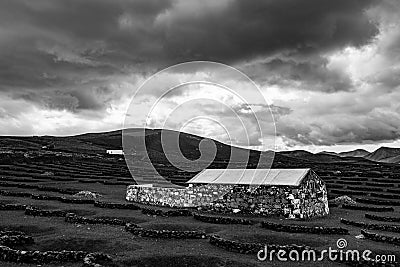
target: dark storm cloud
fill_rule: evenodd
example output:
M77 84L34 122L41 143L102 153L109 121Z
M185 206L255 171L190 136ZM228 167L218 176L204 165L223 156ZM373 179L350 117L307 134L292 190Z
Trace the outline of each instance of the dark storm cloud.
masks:
M145 32L157 14L169 5L168 1L40 1L34 3L30 1L1 1L0 6L0 90L5 91L15 99L19 97L42 105L48 108L65 109L76 111L87 109L100 110L116 94L110 90L102 92L95 88L109 87L120 75L132 74L132 67L137 70L142 61L138 58L142 51L137 48L138 40L147 38ZM121 28L121 17L126 13L131 15L141 25L135 33L124 32Z
M392 142L400 138L400 116L394 113L390 114L373 110L367 114L356 116L351 116L343 114L342 116L332 116L322 121L302 121L302 119L285 117L277 121L277 129L278 135L284 138L289 144L296 145L324 145L347 144L377 143L380 142Z
M57 110L67 110L73 112L77 112L83 110L88 110L101 111L108 102L111 101L110 91L113 91L106 87L99 87L95 88L84 88L84 90L45 90L38 91L36 90L27 90L20 92L14 92L12 95L14 99L22 99L39 104L47 108Z
M365 15L364 10L370 6L372 1L343 0L334 2L317 0L303 1L222 1L216 3L209 1L92 1L71 1L43 0L41 1L1 1L0 6L0 32L1 44L0 60L3 69L0 73L3 87L47 87L72 83L68 79L71 73L91 72L92 76L124 72L128 70L145 71L149 66L159 68L185 60L206 59L231 63L284 50L294 53L307 54L335 49L348 45L361 45L369 41L377 32L377 28ZM45 74L54 79L44 78Z
M262 71L276 74L276 79L267 81L279 85L283 82L300 81L310 90L328 92L349 91L352 85L348 78L340 72L329 69L323 55L329 52L337 51L347 46L361 46L371 41L378 32L377 26L370 20L365 11L376 3L371 0L295 0L274 1L270 0L241 1L235 0L180 0L141 0L137 1L119 0L112 1L104 0L6 0L0 2L0 92L8 95L20 105L24 100L51 110L65 110L76 113L91 111L90 116L102 116L113 100L120 98L121 80L133 75L145 77L167 66L189 60L212 60L239 66L260 59L265 60L255 67ZM300 140L304 143L318 141L321 137L313 135L312 128L289 123L285 134L294 140ZM282 106L274 105L270 108L274 116L279 119L289 117L297 111ZM260 141L257 135L256 121L252 130L251 144L259 145ZM16 107L7 106L0 114L13 113ZM20 124L29 131L29 118ZM255 76L256 80L263 80L262 72ZM253 106L255 110L267 107ZM244 107L244 112L241 116L248 116ZM268 118L262 118L268 126ZM331 140L328 132L326 139ZM273 60L265 61L269 56ZM294 129L302 135L295 134Z
M329 93L340 91L348 91L353 89L353 83L349 76L341 70L329 69L327 65L329 62L326 58L320 57L311 57L306 60L297 60L292 58L288 59L275 58L265 62L253 64L244 68L246 73L250 73L250 77L262 83L266 83L270 85L286 86L290 87L293 82L301 82L302 86L298 89L304 89L308 90L321 91Z
M169 55L185 60L194 58L218 60L229 62L236 60L242 60L267 54L277 51L287 50L292 53L311 54L350 45L358 46L367 43L377 32L377 27L369 19L364 12L373 2L369 1L316 1L227 1L225 7L221 7L215 12L212 7L208 10L201 5L206 11L202 13L193 11L197 4L188 1L192 4L183 4L179 1L173 9L168 9L163 15L159 17L161 34L165 36L163 41Z

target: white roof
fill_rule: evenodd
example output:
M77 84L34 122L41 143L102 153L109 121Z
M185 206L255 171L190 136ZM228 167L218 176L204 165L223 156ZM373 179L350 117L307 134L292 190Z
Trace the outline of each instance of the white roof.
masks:
M311 169L205 169L199 173L186 183L193 184L241 184L252 185L295 186L299 186L302 180Z

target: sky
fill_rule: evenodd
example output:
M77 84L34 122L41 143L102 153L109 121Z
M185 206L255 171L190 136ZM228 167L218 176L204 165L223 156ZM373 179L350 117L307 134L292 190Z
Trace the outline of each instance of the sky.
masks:
M264 0L243 1L233 0L141 0L137 1L109 0L5 0L0 2L0 135L67 135L120 129L125 126L127 110L133 105L140 112L156 105L150 114L130 114L130 126L165 127L201 135L235 145L262 149L273 145L276 150L343 151L360 148L371 151L381 146L400 147L400 0L284 0L280 1ZM236 82L233 77L214 74L229 85L240 87L239 94L247 97L245 103L218 85L198 84L183 86L159 99L160 88L155 86L135 94L155 73L175 64L197 60L218 62L231 66L251 78L258 90ZM210 76L209 70L187 70L167 73L158 80L160 87L178 83L189 78L196 79ZM245 118L243 129L236 127L238 118ZM250 114L259 114L261 119L255 120Z

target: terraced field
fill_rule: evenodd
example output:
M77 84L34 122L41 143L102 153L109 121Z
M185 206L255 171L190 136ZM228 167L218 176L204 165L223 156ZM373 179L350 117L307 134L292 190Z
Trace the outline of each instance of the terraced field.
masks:
M7 246L14 254L20 250L33 251L83 251L72 260L62 253L61 261L51 260L47 254L37 254L33 259L23 255L16 258L8 258L11 262L1 261L0 266L34 266L45 263L49 266L94 266L95 262L107 266L287 266L286 262L260 262L255 253L265 244L272 248L286 249L294 243L299 250L310 247L320 251L330 246L335 249L338 238L346 238L349 249L370 250L375 254L395 255L400 262L400 188L399 169L396 165L384 164L332 164L307 162L301 167L311 167L326 181L330 198L347 195L356 200L356 204L332 206L328 217L307 221L288 221L277 217L265 218L237 214L233 216L199 213L193 210L177 210L126 203L124 199L126 186L134 183L124 161L116 157L102 157L82 158L60 156L56 157L20 158L16 160L3 160L0 165L0 241L3 245L1 254ZM182 183L195 174L183 173L161 165L157 168L163 175ZM327 266L348 265L349 263L325 261L316 263L304 262L292 264L298 266ZM100 198L94 199L73 196L82 189L100 194ZM137 175L152 177L157 174L138 167ZM296 161L291 165L285 162L285 167L295 167L302 162ZM97 254L89 254L99 252L109 255L112 261ZM365 229L364 239L355 238ZM11 261L23 261L22 265Z

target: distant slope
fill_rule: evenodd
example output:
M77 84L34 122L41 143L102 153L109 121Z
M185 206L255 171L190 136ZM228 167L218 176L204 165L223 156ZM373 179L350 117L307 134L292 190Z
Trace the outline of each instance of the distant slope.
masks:
M318 153L315 154L325 154L337 156L339 154L335 152L326 151L322 151Z
M392 157L391 157L380 160L380 162L391 163L396 163L396 164L400 163L400 155Z
M89 133L73 136L60 137L48 136L33 136L29 137L7 136L0 136L0 145L2 150L19 150L23 151L36 150L40 150L44 146L52 145L50 150L78 153L95 154L105 154L107 149L122 149L122 130L115 130L117 131L94 133ZM167 148L172 145L174 140L179 140L179 145L180 151L188 160L197 160L201 155L199 147L202 141L208 138L186 133L169 130L132 128L124 130L128 133L124 138L124 142L128 142L133 153L138 153L137 156L143 156L149 154L151 159L160 162L164 162L168 161L164 153L163 143ZM305 150L283 151L275 153L275 162L279 162L280 166L284 167L285 164L303 166L307 163L339 163L348 162L369 163L372 161L391 163L400 163L400 148L391 148L383 147L363 157L362 157L367 151L361 149L337 154L333 152L322 152L314 154ZM232 146L213 140L217 148L215 160L221 163L231 161L235 162L235 159L231 159L231 151L236 151L232 155L239 155L240 160L249 157L251 165L255 167L261 152ZM166 140L164 143L161 139L162 133ZM211 150L205 149L205 154Z
M97 147L100 147L106 150L109 149L122 149L122 145L121 136L122 132L121 130L117 130L115 131L108 132L92 133L87 133L85 134L68 137L67 136L68 139L77 140L84 142L88 144L91 144Z
M342 157L364 157L371 153L363 149L357 149L355 150L344 152L339 153L338 155Z
M280 154L285 156L297 158L309 161L318 162L334 162L343 161L343 160L340 156L330 154L322 153L313 154L313 153L303 150L295 150L293 151L285 151L277 152Z
M43 146L47 146L51 145L53 147L52 150L59 151L77 153L84 153L89 154L104 153L105 151L103 147L85 141L78 138L70 137L39 136L25 136L21 137L17 136L0 136L0 146L2 150L27 151L41 150Z
M373 161L391 163L400 163L400 148L381 147L373 152L364 157L366 158Z
M303 150L296 150L292 151L281 151L275 153L275 162L278 155L283 156L286 158L299 160L303 162L304 164L307 163L355 163L370 164L371 162L370 160L360 157L343 157L334 154L321 152L314 154L310 152ZM301 167L301 165L298 166Z

